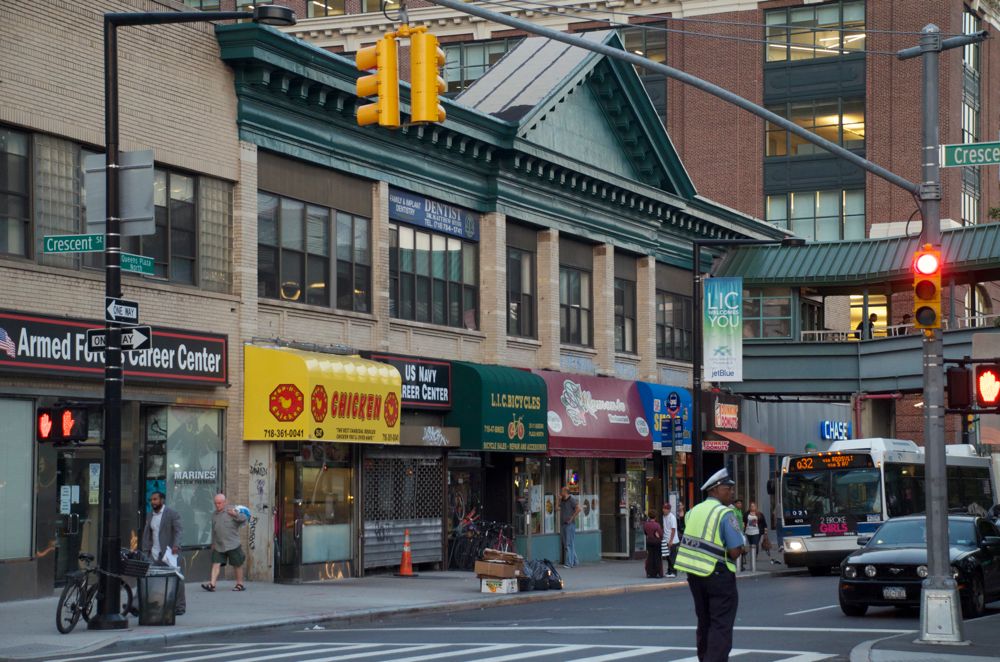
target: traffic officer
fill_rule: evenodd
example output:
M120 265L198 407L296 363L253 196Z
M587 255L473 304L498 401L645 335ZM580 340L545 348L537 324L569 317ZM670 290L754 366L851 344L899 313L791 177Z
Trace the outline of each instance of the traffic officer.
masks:
M684 531L674 567L687 573L688 583L693 597L697 619L697 653L700 662L726 662L732 647L733 631L738 603L735 560L741 555L745 541L734 512L730 506L733 501L735 481L730 480L727 469L722 469L711 476L701 488L708 498L687 512Z

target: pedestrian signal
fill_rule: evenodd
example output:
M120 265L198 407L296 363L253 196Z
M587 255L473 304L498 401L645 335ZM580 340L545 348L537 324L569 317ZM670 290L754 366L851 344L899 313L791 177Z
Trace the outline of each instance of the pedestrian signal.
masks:
M941 274L942 268L941 251L932 249L931 244L927 244L915 253L912 264L914 275L914 303L913 310L914 324L915 328L930 329L941 328Z
M975 366L975 377L974 384L976 403L979 407L988 408L993 408L1000 405L1000 364L981 364Z
M972 405L972 397L970 379L970 371L964 367L949 367L946 371L946 388L948 396L948 406L952 409L969 409Z
M374 69L375 73L357 78L356 90L358 97L376 97L373 103L360 106L357 110L357 122L360 127L376 123L383 127L398 128L400 124L398 66L398 44L394 33L387 33L373 46L362 48L356 53L356 68L361 71L368 71Z
M36 418L36 433L37 441L57 443L70 442L81 442L88 439L88 411L86 407L55 407L53 408L38 408Z

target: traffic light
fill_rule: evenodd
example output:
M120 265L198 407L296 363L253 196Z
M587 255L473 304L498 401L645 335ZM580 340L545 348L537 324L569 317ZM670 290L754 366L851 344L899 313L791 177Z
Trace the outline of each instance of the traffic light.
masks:
M361 71L375 70L375 74L359 77L355 85L358 97L376 97L375 102L357 108L357 122L360 127L376 123L383 127L396 128L400 126L398 67L398 45L394 33L387 33L373 46L362 48L356 53L356 68Z
M946 388L948 396L948 407L952 409L969 409L972 405L972 395L970 387L970 372L968 368L962 367L949 367L946 371Z
M974 388L977 407L985 408L995 408L1000 406L1000 364L976 364L974 372Z
M36 431L37 441L58 443L67 442L81 442L88 439L88 411L86 407L72 406L66 407L38 408L36 418Z
M931 244L926 244L923 248L917 251L914 256L912 265L914 274L914 327L924 329L936 329L941 328L941 274L942 264L940 251L932 249Z
M411 122L443 122L446 118L445 109L438 103L438 95L447 91L444 79L438 74L445 61L444 52L439 48L437 37L424 31L413 33L410 39L411 71Z

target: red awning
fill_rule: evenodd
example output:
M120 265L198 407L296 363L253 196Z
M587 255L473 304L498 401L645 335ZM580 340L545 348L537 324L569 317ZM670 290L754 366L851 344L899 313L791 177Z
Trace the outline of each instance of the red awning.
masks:
M710 434L723 438L721 439L703 439L702 445L703 451L712 452L737 452L771 454L777 453L775 448L757 439L743 433L736 431L713 430Z
M639 394L634 382L605 377L597 377L540 370L533 372L545 381L548 395L548 412L547 423L549 435L548 455L561 457L648 458L652 456L652 437Z

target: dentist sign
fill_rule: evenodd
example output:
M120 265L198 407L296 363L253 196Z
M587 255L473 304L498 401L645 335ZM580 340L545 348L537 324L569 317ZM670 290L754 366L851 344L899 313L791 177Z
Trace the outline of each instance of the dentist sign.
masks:
M742 278L736 278L707 278L704 282L703 331L703 380L713 382L742 382Z

